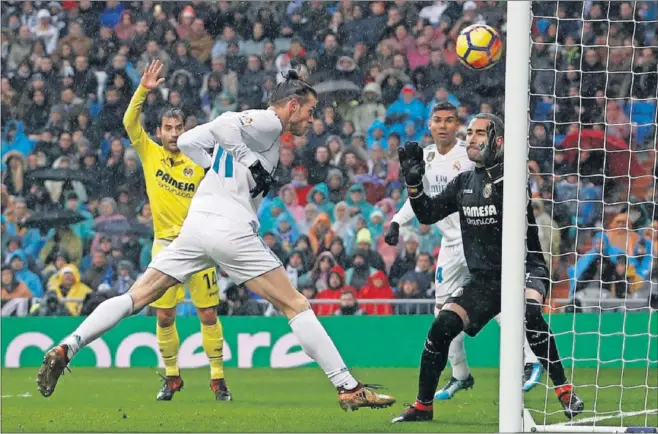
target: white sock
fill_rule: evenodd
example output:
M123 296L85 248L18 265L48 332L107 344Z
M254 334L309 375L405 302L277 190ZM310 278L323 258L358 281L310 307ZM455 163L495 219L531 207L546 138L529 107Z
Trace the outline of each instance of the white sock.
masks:
M133 314L133 301L132 296L128 293L111 298L101 303L82 323L73 333L65 338L61 343L68 346L68 352L67 356L70 361L76 353L99 337L107 331L115 326L123 319Z
M348 390L353 389L358 386L358 382L350 373L337 349L332 341L312 310L307 310L298 314L289 321L290 327L297 338L304 352L318 363L332 383L336 388L340 387Z
M466 360L466 355L464 345L465 332L461 332L450 344L448 358L452 367L452 376L458 380L465 380L471 374Z
M539 362L536 356L532 350L527 339L528 338L524 336L524 364L534 364Z
M538 362L538 360L536 356L532 350L527 340L527 336L526 338L524 334L524 364L533 364ZM494 319L498 322L499 326L501 321L500 317L500 314L498 314Z

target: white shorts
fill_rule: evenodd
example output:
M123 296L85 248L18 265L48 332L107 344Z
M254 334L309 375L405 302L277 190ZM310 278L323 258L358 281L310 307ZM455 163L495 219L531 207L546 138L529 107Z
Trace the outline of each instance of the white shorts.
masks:
M463 286L469 276L469 272L463 250L463 244L457 244L457 245L441 247L437 260L437 266L435 276L435 295L437 304L444 304L454 291Z
M149 266L162 272L182 282L186 282L190 276L217 264L235 284L241 284L266 273L281 266L281 261L267 246L249 222L237 222L218 215L202 212L190 212L184 222L179 236L153 259Z

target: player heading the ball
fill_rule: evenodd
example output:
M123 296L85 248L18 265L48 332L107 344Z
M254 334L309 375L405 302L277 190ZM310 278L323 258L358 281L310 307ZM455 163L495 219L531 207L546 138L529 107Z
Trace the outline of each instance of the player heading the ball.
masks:
M268 109L225 113L209 123L198 126L180 136L177 146L207 172L195 195L179 236L156 257L142 276L127 293L103 302L80 326L59 345L47 352L38 377L39 387L44 396L50 396L68 363L77 352L127 317L134 314L159 297L170 287L185 281L192 275L211 266L218 265L238 285L243 285L269 302L289 319L289 323L304 352L318 363L337 390L340 407L347 411L365 407L377 408L390 406L396 401L393 397L377 392L375 387L360 383L353 377L332 341L310 307L308 300L293 287L280 261L258 235L259 224L256 213L259 204L273 182L272 174L279 160L279 137L284 131L303 137L313 120L318 97L314 89L300 79L295 71L290 71L285 81L278 84L272 93Z

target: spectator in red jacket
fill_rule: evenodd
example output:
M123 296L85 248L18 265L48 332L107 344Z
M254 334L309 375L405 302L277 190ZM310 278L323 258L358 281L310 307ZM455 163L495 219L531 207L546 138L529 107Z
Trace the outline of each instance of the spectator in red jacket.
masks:
M336 265L331 268L329 276L328 287L318 293L315 299L324 299L339 300L343 291L352 291L356 296L357 290L354 288L345 284L345 271L338 265ZM337 303L335 304L317 304L313 306L313 309L317 315L333 315L341 306Z
M297 195L299 205L304 206L308 203L307 198L308 194L313 187L308 184L308 172L306 168L302 166L296 166L292 171L293 181L292 179L291 185L294 189Z
M395 295L393 290L389 283L388 279L385 273L381 271L377 271L368 278L368 284L362 287L358 294L358 299L362 301L369 299L394 299ZM367 304L362 302L361 307L370 315L391 315L393 310L391 304Z

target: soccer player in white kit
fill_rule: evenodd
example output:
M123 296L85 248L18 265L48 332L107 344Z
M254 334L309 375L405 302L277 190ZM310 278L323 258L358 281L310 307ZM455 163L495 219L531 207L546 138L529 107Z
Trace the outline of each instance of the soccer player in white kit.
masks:
M153 260L144 274L127 293L105 301L70 335L59 345L47 352L37 378L41 393L46 397L52 394L59 378L74 355L124 318L132 315L162 295L169 287L187 280L191 275L216 264L238 285L242 284L268 301L289 318L289 323L304 352L318 363L337 390L340 407L348 411L361 407L382 408L396 403L394 398L376 391L377 387L362 384L353 377L332 341L314 314L306 298L293 287L280 261L259 236L256 212L263 197L269 190L279 158L279 135L288 131L297 136L305 135L314 118L317 96L313 88L299 79L296 71L290 71L287 79L274 88L268 109L226 113L211 122L199 126L180 136L177 144L181 151L206 170L206 175L200 184L178 237Z
M431 195L438 195L452 179L462 172L471 170L476 166L468 157L465 143L455 136L459 127L457 119L457 108L450 103L445 102L434 105L429 122L429 129L435 144L429 145L423 149L425 163L424 190ZM435 276L436 316L447 299L462 286L470 274L464 257L459 215L455 213L436 223L442 235L441 248L438 256ZM448 400L459 390L472 388L474 384L474 379L470 372L467 362L464 345L464 335L463 331L450 345L448 357L452 368L452 376L448 383L435 394L435 400ZM416 217L408 199L398 213L392 219L384 240L391 245L396 245L399 240L399 228ZM526 365L531 365L537 376L525 375L524 390L529 390L537 384L543 369L526 341L524 348ZM500 320L498 315L495 320Z

